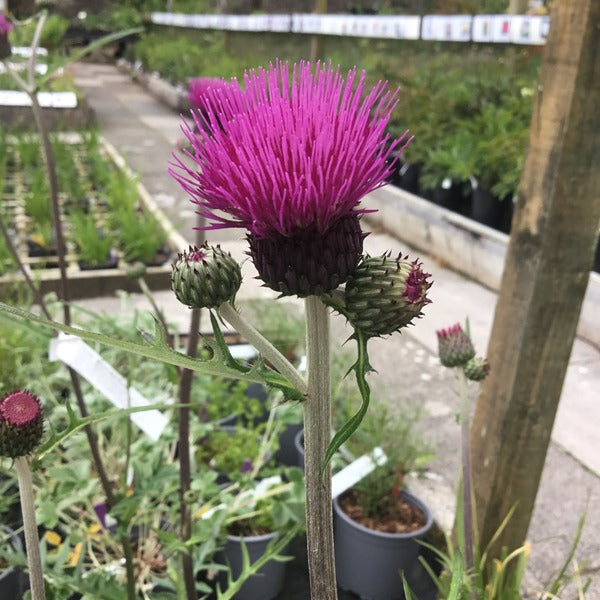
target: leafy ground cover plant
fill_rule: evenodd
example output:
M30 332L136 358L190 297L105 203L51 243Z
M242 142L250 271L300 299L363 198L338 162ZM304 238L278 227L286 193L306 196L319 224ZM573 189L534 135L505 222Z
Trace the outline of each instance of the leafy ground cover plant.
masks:
M116 266L117 258L113 246L114 242L112 236L106 231L99 226L93 214L85 213L74 213L70 215L70 220L72 227L72 238L77 245L77 250L81 266L91 268Z
M361 423L369 403L367 342L370 337L390 335L420 315L428 301L429 277L420 263L401 256L363 257L359 202L369 191L383 184L390 171L389 155L403 140L389 144L385 129L396 100L383 81L367 91L365 77L352 70L344 77L330 65L301 64L291 67L278 62L268 69L247 74L245 89L232 85L226 103L212 97L205 121L196 123L198 134L188 131L194 154L189 157L203 168L191 169L176 158L173 173L213 226L246 227L253 261L266 285L281 293L306 299L308 374L306 378L242 317L232 302L242 279L239 265L225 252L203 246L182 254L174 267L173 284L176 295L193 308L191 332L198 332L199 309L208 308L215 339L208 343L211 353L193 358L196 351L191 335L187 356L169 347L161 327L147 342L129 342L71 327L68 299L65 295L65 324L3 306L8 314L24 316L38 323L183 368L179 413L180 515L182 542L178 545L186 596L191 600L196 594L191 553L192 533L185 493L191 488L188 443L189 380L192 370L264 384L283 393L286 399L304 402L307 524L312 595L320 600L335 599L336 589L333 565L329 460ZM352 368L363 400L359 409L331 440L328 305L344 314L355 329L357 359ZM108 507L116 517L125 560L128 598L136 597L131 541L126 532L129 499L126 479L114 490L98 455L97 439L88 428L87 435ZM251 366L233 359L224 342L217 319L225 319L261 351L263 358ZM98 421L101 415L90 415L78 394L81 417L69 411L69 429L51 437L37 450L40 460L75 431ZM56 224L61 273L64 279L64 245L59 218ZM29 569L36 589L42 578L40 560ZM44 136L45 160L52 167L52 153ZM30 509L26 517L30 533L36 521ZM290 152L281 153L281 139L289 140ZM318 172L312 190L302 184ZM55 189L50 189L53 209L58 205ZM245 148L239 153L225 151L232 147ZM113 412L124 416L136 408ZM30 85L34 110L39 109ZM281 92L291 84L292 94ZM246 576L254 566L245 565ZM38 546L30 535L30 547ZM38 590L33 599L44 597Z

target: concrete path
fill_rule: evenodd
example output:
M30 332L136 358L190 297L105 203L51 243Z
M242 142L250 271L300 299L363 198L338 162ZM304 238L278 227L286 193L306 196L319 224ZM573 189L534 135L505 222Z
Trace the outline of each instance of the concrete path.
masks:
M469 317L475 344L481 354L485 353L492 324L496 295L487 289L447 269L421 253L421 258L435 280L431 293L433 302L426 310L426 316L404 334L372 343L371 350L374 366L379 374L373 384L376 395L390 404L400 405L404 402L421 402L426 415L420 426L437 453L428 478L411 482L411 489L424 496L442 523L451 523L458 470L459 431L454 419L456 408L451 375L438 364L435 330ZM580 564L586 562L594 582L586 598L600 600L600 479L600 351L578 339L574 346L529 535L532 542L529 582L535 591L556 570L567 553L581 514L588 507L587 521L577 558ZM126 75L107 65L80 64L74 67L75 80L96 112L102 133L125 157L155 200L172 219L187 240L193 241L194 213L186 196L167 174L166 170L174 144L182 137L179 130L180 117L153 99ZM209 232L208 240L220 243L240 260L245 258L246 246L240 231ZM409 251L403 242L383 233L375 233L366 238L366 248L372 255L390 249L394 252ZM170 318L187 328L187 314L168 291L157 293L158 301ZM272 293L255 282L252 263L245 261L242 298L256 296L273 297ZM86 300L87 307L114 311L119 303L113 299ZM333 319L334 332L342 341L347 332L341 319ZM130 300L134 305L145 306L145 299L136 296Z

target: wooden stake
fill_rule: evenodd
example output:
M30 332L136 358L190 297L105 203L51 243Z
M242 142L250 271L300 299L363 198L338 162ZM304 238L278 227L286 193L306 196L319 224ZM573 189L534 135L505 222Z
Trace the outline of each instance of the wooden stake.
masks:
M600 221L600 86L599 34L600 6L598 0L571 0L567 2L554 2L549 33L532 117L530 139L491 337L488 355L492 369L483 386L471 431L474 487L481 548L485 547L513 505L517 508L508 526L500 538L495 550L503 546L513 550L523 543L529 525L573 342L581 306L591 270Z

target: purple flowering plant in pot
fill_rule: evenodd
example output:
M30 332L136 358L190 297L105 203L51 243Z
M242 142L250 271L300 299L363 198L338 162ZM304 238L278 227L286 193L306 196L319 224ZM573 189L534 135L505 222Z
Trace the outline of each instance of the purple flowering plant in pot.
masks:
M169 347L164 331L158 324L154 341L125 342L82 328L76 328L3 304L0 310L69 333L193 371L259 383L302 405L304 420L307 540L311 597L326 600L337 598L333 545L330 459L361 423L370 401L368 339L389 336L422 315L431 281L419 261L389 252L375 258L364 253L361 217L371 210L360 202L370 192L386 184L396 159L388 159L408 142L408 131L394 141L385 131L396 102L396 93L381 81L368 90L365 72L349 71L346 76L330 64L302 62L293 66L277 61L269 67L246 72L243 81L206 89L203 111L192 111L193 125L185 123L181 127L192 149L184 150L185 158L175 154L169 171L190 196L204 222L200 229L239 228L245 231L250 256L263 283L282 296L297 296L305 301L307 371L305 376L237 310L234 299L242 281L240 265L222 248L201 243L181 253L173 265L172 286L178 299L196 312L208 310L215 338L204 341L208 350L195 357ZM350 370L355 376L363 403L331 439L330 345L329 316L331 309L344 315L353 329L352 338L356 345L356 359ZM232 357L220 329L220 321L226 321L261 353L251 366Z

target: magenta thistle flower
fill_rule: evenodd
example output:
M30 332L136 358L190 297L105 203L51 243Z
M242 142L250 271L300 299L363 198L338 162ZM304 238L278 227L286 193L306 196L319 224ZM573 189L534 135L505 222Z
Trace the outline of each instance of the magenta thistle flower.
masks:
M13 25L8 21L4 15L0 13L0 60L9 57L12 53L11 45L8 39L8 35L13 28Z
M188 85L188 99L192 107L198 109L203 110L205 105L205 100L208 94L209 90L214 89L220 90L232 84L224 79L218 78L201 77L199 78L194 78L189 80Z
M262 279L271 287L285 294L323 294L344 282L356 266L362 253L362 234L358 220L360 215L368 211L358 205L365 195L384 184L393 167L387 160L406 135L390 144L385 129L396 102L396 95L389 91L385 82L380 82L367 92L364 72L359 75L352 69L344 79L338 68L318 63L312 73L309 62L291 66L278 62L267 70L260 68L244 75L245 90L236 84L219 90L210 87L205 94L205 114L193 113L197 133L187 124L182 128L194 151L189 154L199 169L191 169L176 155L170 172L197 205L197 212L208 220L207 229L238 227L247 229L251 255Z
M43 434L43 415L40 401L36 396L26 391L15 391L5 396L0 402L0 455L14 458L27 455L33 451L39 443Z
M440 360L443 366L450 367L465 366L475 355L475 350L470 338L464 331L461 324L457 323L449 327L436 331L438 342L438 352Z
M4 36L8 35L13 28L13 24L9 22L3 14L0 14L0 35Z

